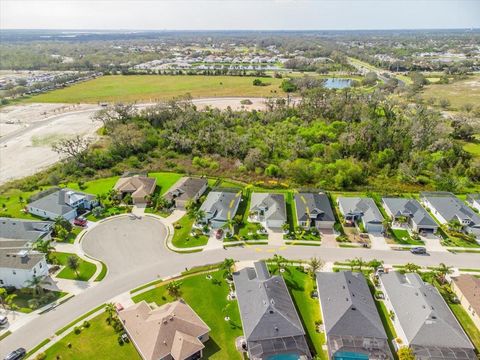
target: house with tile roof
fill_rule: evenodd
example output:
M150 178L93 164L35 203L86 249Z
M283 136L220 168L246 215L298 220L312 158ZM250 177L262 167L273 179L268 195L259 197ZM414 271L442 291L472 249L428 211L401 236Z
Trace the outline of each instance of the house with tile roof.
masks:
M442 359L457 360L477 360L473 346L465 332L436 288L432 285L424 282L417 273L408 273L404 274L395 271L379 275L379 282L385 297L384 303L387 309L393 313L393 322L397 335L401 340L403 344L410 347L418 360Z
M343 359L347 352L352 359L370 359L375 360L392 359L387 336L376 307L366 280L362 273L354 273L350 271L343 271L339 272L320 272L316 274L317 286L321 307L322 316L326 334L329 358L334 359Z
M203 355L204 343L208 341L210 328L195 312L183 299L152 309L144 300L117 313L122 323L126 332L142 358L146 360L183 360L200 359Z
M462 305L465 309L469 315L476 326L480 329L480 279L470 274L462 274L457 277L452 277L452 281L451 283L452 289L456 294Z
M156 178L150 178L146 176L138 175L123 177L118 180L114 186L114 190L118 192L122 198L128 194L130 194L132 198L133 204L143 204L147 203L154 192L156 187Z
M272 356L283 354L288 354L302 360L311 359L311 354L306 341L305 332L301 322L282 276L270 274L265 261L254 262L254 267L246 267L233 274L233 278L236 291L246 346L250 360L267 359Z

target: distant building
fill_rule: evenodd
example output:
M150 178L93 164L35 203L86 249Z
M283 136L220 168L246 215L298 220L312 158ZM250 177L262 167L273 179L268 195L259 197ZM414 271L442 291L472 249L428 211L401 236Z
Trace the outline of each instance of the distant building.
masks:
M264 224L267 228L281 228L286 223L287 219L285 199L283 194L279 193L257 193L253 192L251 196L250 207L250 212L254 214L251 218L254 221Z
M415 232L435 233L439 226L426 210L422 207L418 201L414 199L396 198L383 198L382 201L386 212L394 221L401 217L405 217L408 225Z
M233 275L236 292L249 359L254 360L268 359L271 355L287 354L296 359L311 359L311 355L307 344L303 327L282 275L271 276L265 262L261 261L254 264L254 268L250 267L241 270Z
M175 184L172 187L165 195L164 197L169 201L178 209L185 210L187 205L189 201L197 201L203 194L207 190L208 186L208 182L206 178L195 178L190 177L186 178L182 178Z
M12 286L19 289L27 286L27 282L33 279L34 276L43 278L48 275L48 266L44 254L24 249L10 249L4 248L0 250L0 287L5 286Z
M376 360L393 359L389 348L388 339L366 280L362 273L353 273L349 271L333 273L321 272L317 273L317 285L321 306L322 316L324 323L328 348L329 358L337 360L348 359L366 359Z
M210 225L214 229L222 228L227 222L228 220L233 219L237 211L241 198L241 193L235 192L213 191L208 194L206 200L201 204L200 210L205 212L205 216L201 223Z
M204 343L208 341L210 329L188 304L182 300L165 304L157 308L153 309L144 301L120 311L118 315L127 333L141 356L145 360L189 360L200 359L203 355Z
M455 360L453 359L472 360L477 359L473 346L468 337L436 288L432 285L424 282L418 274L414 273L403 274L394 271L379 275L381 288L385 296L385 304L388 310L394 312L393 323L398 337L402 340L402 344L410 347L418 360L442 359Z
M421 192L420 196L422 203L431 210L435 217L439 220L441 224L447 224L451 221L458 221L462 226L465 233L471 234L480 239L480 216L453 194L448 192Z
M295 202L298 225L305 228L316 228L320 230L325 229L332 230L335 223L335 219L331 205L327 195L324 193L299 193L295 195Z
M67 220L73 220L81 211L89 210L98 205L98 202L95 196L66 188L59 189L57 188L53 188L41 193L36 196L36 200L32 201L27 205L27 209L30 214L53 220L59 217L62 217Z
M469 315L472 319L475 325L480 329L480 279L472 275L468 274L464 274L452 278L452 289L457 295L463 306Z
M384 231L383 223L384 219L380 211L372 198L352 197L339 197L337 201L340 211L344 218L346 223L353 225L358 221L362 222L366 232L373 233L380 233Z
M133 176L123 177L118 180L115 185L114 188L123 198L125 195L130 194L132 198L133 204L144 204L149 201L150 197L154 193L156 186L156 178L150 178L146 176L136 175Z

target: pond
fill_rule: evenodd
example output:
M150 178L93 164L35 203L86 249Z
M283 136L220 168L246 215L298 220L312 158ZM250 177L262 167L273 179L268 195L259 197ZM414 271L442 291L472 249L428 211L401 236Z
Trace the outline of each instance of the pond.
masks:
M351 86L352 84L352 80L343 78L327 78L324 83L324 87L328 88L329 89L343 89Z

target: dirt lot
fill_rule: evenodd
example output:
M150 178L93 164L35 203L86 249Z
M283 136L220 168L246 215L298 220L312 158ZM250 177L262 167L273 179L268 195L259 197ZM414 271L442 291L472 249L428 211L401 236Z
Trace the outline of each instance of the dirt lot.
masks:
M33 174L53 164L59 160L59 155L51 150L51 144L59 139L79 134L89 137L96 137L96 131L102 124L92 121L91 117L99 107L92 104L64 104L34 103L23 105L12 105L0 109L0 185L10 180L16 179ZM192 101L200 108L208 106L225 109L229 106L233 109L265 109L264 98L250 98L251 105L241 105L240 101L245 98L205 98ZM143 104L138 107L144 107L152 104Z

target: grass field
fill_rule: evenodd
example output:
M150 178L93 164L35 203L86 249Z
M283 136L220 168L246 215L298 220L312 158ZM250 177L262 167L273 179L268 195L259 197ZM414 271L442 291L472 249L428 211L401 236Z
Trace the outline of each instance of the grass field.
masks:
M136 350L131 342L120 346L117 339L118 335L109 324L106 323L107 314L103 313L90 320L90 328L83 328L80 334L70 333L45 351L46 359L79 360L99 359L132 360L141 359Z
M79 264L78 275L72 270L67 266L67 260L69 256L77 256L69 253L55 252L50 256L55 259L59 265L65 266L65 268L56 276L59 278L75 280L88 281L94 274L96 270L95 264L85 261L79 258L78 259Z
M181 283L181 296L205 322L211 328L210 339L205 345L204 358L213 360L218 359L225 359L238 360L242 359L241 355L235 348L235 339L242 334L241 322L236 301L228 301L227 296L229 292L229 286L223 278L223 271L218 271L211 274L213 279L211 280L207 279L205 274L196 275L179 280ZM133 297L135 303L145 300L149 303L154 302L160 305L173 301L172 297L168 293L166 289L166 284L151 290ZM226 316L230 317L230 321L224 321Z
M414 240L410 235L407 230L403 229L391 229L392 238L396 243L408 245L424 245L423 241L419 240Z
M208 240L208 236L204 235L201 235L197 237L191 236L192 227L195 219L189 217L188 215L184 215L177 223L182 227L174 229L174 235L172 241L173 245L180 248L186 248L200 246L207 244Z
M447 99L451 102L451 107L457 109L466 104L470 104L475 105L480 103L480 75L474 75L465 80L458 81L448 84L435 84L426 87L423 93L423 98L428 99L428 98Z
M139 101L148 102L171 98L189 93L194 97L251 96L256 96L260 97L283 93L279 87L282 79L268 78L262 80L268 86L253 86L254 77L220 76L203 76L197 75L191 76L155 75L136 75L126 76L116 75L114 76L106 76L29 98L24 101L29 102L64 103L83 103L114 102L118 101L131 102Z

